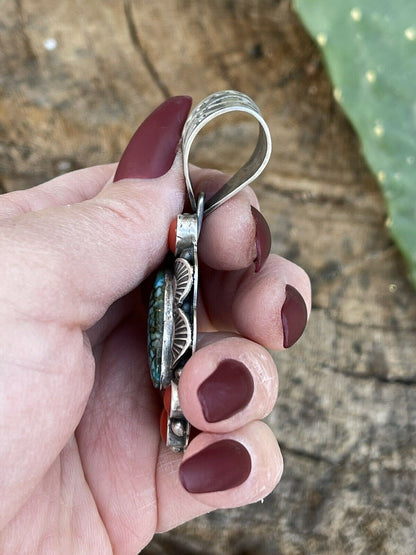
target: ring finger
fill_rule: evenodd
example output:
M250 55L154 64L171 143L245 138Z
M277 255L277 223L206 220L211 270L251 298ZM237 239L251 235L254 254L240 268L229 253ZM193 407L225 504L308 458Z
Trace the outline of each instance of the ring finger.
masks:
M201 336L199 349L184 366L179 386L179 394L182 410L191 424L199 430L215 433L223 433L238 429L250 422L262 419L270 413L276 401L278 390L278 377L274 362L270 354L261 346L244 338L222 334L209 333Z

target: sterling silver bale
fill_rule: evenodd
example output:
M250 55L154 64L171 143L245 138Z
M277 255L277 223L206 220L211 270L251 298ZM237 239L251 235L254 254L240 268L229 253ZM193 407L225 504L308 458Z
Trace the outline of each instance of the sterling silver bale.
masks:
M150 373L154 386L164 391L170 389L169 404L167 408L166 429L162 430L162 435L166 436L166 443L172 450L180 452L185 450L189 441L190 425L183 414L180 404L178 387L182 370L196 348L197 330L198 267L197 246L203 218L208 215L258 177L266 165L271 155L271 138L269 129L261 114L260 110L250 97L238 91L227 90L215 93L207 97L192 111L185 124L182 135L183 170L192 213L178 215L176 226L176 241L174 253L167 258L163 267L157 274L149 302L148 329L148 350ZM189 158L192 145L202 128L213 119L230 112L243 112L256 119L259 127L258 139L253 152L249 159L227 182L219 191L206 202L204 191L195 197L189 170Z

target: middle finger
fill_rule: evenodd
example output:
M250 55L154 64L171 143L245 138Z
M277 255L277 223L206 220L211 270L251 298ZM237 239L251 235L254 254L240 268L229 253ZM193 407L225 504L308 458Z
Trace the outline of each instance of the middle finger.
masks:
M258 271L267 258L270 251L271 240L270 231L266 221L258 210L258 203L256 195L250 187L246 187L237 194L215 210L204 219L198 245L198 250L201 261L212 268L222 270L237 270L251 266ZM202 190L208 199L222 187L228 179L226 175L216 170L201 169L193 167L192 172L192 178L196 195Z

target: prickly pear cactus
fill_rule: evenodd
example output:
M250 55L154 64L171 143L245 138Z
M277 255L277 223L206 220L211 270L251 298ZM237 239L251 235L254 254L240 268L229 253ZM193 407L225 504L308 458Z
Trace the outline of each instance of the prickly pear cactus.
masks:
M344 109L358 133L361 140L365 157L381 185L387 203L389 215L387 223L395 240L409 263L411 279L416 286L416 0L294 0L294 5L305 25L323 51L327 66L334 85L334 95Z

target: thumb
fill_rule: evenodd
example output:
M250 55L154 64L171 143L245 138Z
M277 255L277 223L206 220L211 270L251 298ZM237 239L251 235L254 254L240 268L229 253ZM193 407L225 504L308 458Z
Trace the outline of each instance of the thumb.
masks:
M113 302L134 288L161 263L167 251L167 238L170 223L183 208L184 196L183 171L177 150L183 126L191 105L191 98L182 96L168 99L145 120L134 135L120 161L112 184L105 187L96 197L80 203L37 211L5 222L0 247L8 276L7 283L16 288L15 298L21 298L23 289L25 307L34 315L88 328L98 320Z

